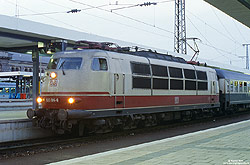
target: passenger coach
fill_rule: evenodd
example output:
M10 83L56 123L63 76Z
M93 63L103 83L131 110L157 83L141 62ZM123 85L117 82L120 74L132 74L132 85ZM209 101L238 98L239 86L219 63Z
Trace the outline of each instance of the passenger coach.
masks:
M217 69L216 70L216 71L218 75L220 87L220 93L221 93L220 97L221 103L221 108L225 110L235 110L239 108L249 108L250 106L250 76L242 73L234 72L225 70Z

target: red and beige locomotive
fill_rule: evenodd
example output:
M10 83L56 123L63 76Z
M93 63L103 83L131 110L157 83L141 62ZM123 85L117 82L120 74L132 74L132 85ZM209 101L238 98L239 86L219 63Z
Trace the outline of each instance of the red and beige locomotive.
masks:
M109 131L116 127L129 128L133 128L141 124L148 126L156 124L161 121L179 119L187 115L198 115L206 111L211 111L216 112L220 111L219 88L219 83L216 70L211 68L187 64L184 59L150 51L121 52L117 51L110 51L98 49L84 49L61 52L54 54L50 61L42 87L41 95L37 100L41 104L41 108L36 110L28 110L27 114L29 118L34 120L40 127L49 128L60 134L70 132L76 127L81 135L87 130L99 132L104 132Z

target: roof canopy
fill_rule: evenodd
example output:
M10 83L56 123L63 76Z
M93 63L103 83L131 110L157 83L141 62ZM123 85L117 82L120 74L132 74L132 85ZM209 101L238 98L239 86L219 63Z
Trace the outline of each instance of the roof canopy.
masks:
M225 13L250 28L250 0L204 0L207 2Z

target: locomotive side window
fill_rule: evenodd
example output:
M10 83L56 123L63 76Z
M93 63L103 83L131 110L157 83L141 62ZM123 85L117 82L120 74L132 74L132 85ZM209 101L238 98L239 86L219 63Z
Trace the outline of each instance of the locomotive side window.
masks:
M208 90L208 86L207 82L198 82L198 90Z
M182 69L180 68L169 67L170 76L176 78L183 78L182 71Z
M107 60L104 58L94 58L92 62L92 70L97 71L107 71L108 69Z
M194 70L186 69L184 69L184 75L186 79L196 79L195 72Z
M206 72L201 71L197 71L197 79L202 80L207 80L207 76Z
M131 63L131 67L132 71L133 74L144 75L150 75L150 66L148 64L138 63Z
M150 89L151 87L151 79L150 78L142 77L137 77L133 76L133 88L139 88Z
M170 89L177 90L183 90L183 81L181 80L177 80L171 79L170 82Z
M168 79L162 79L154 78L153 81L153 89L168 89Z
M133 78L132 82L133 84L133 88L150 89L151 89L151 79L150 74L151 76L150 69L150 65L148 64L141 63L131 62L131 66L132 74L135 75L131 78Z
M155 65L151 65L153 74L153 76L166 77L168 77L167 67L165 66Z
M193 81L185 80L185 90L196 90L196 81Z

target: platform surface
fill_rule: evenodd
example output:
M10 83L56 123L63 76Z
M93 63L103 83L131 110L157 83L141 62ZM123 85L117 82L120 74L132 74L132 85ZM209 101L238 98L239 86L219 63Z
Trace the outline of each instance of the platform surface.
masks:
M26 114L27 110L8 110L3 111L0 111L0 122L4 120L9 120L24 119L28 119L27 115Z
M115 165L126 165L130 164L147 165L186 165L250 165L250 120L241 122L197 132L196 132L174 137L152 142L119 149L72 159L53 163L50 165L64 165L68 164L75 165L93 164L98 165L110 164Z
M27 119L27 114L26 116L27 109L32 108L32 100L30 99L0 99L0 123L3 120L10 120L23 119Z

